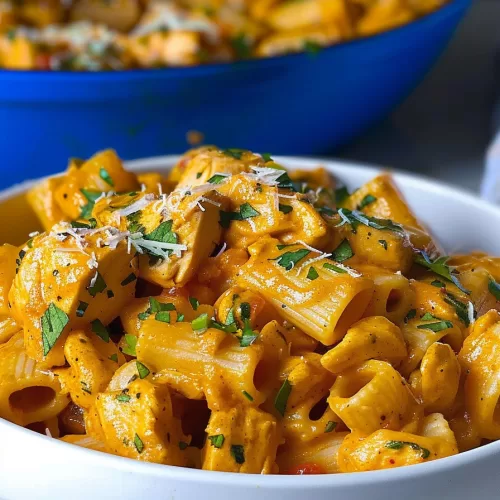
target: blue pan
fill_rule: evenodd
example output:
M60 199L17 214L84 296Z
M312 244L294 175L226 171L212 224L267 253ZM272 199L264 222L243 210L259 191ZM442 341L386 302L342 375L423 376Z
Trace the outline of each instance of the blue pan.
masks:
M0 187L64 169L69 156L88 157L99 149L114 147L125 160L181 152L187 148L186 133L191 130L203 132L206 142L226 147L241 147L278 154L325 154L351 139L390 111L418 84L443 50L472 0L453 0L443 8L406 26L378 35L330 47L314 55L308 53L225 64L180 68L91 73L28 71L0 71Z

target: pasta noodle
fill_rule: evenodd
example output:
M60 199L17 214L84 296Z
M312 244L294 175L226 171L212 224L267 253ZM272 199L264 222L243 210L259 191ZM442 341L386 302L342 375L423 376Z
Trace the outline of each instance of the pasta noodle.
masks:
M45 230L39 234L26 227L26 241L20 248L6 244L0 248L0 416L27 428L81 447L148 462L216 471L259 474L300 474L354 472L397 467L435 460L480 446L486 440L499 439L500 260L480 253L447 257L407 204L388 175L381 175L351 194L321 169L289 172L268 155L208 146L188 151L169 174L127 172L114 151L104 151L87 160L71 159L66 173L32 188L26 198ZM295 9L276 0L260 0L253 8L256 16L271 8ZM318 15L318 4L308 0L302 6L305 17ZM328 15L341 15L335 7Z

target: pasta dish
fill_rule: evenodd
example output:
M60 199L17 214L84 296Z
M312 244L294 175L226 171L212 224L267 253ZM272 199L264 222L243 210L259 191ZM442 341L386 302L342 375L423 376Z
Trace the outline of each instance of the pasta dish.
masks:
M67 443L143 461L216 471L271 474L312 474L367 471L428 462L462 452L500 438L498 353L500 348L500 259L480 253L447 256L436 239L412 212L388 174L380 175L351 193L321 169L288 171L268 154L206 146L186 152L166 178L155 172L128 173L113 150L102 151L88 160L71 159L65 174L43 180L26 195L44 230L30 232L21 248L5 243L0 249L0 417Z
M382 32L408 23L441 7L448 0L136 0L0 0L0 67L11 69L66 70L89 71L184 66L271 56L303 51L315 54L324 47L341 42Z

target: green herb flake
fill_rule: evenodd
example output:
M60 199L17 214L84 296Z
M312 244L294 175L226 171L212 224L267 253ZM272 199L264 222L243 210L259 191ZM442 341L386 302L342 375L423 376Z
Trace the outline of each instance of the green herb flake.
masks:
M274 401L274 405L277 411L283 416L285 415L286 408L289 396L292 390L292 386L287 378L283 383L278 392Z
M388 248L388 244L386 240L378 240L378 243L381 244L381 245L386 251Z
M364 208L377 200L377 198L370 194L367 194L361 201L357 207L357 210L361 210Z
M438 288L445 288L445 284L441 281L439 280L435 280L431 282L431 285Z
M87 382L83 381L80 381L82 391L88 394L92 394L91 388L90 387Z
M279 211L280 211L285 214L286 214L290 213L293 209L294 208L288 205L280 204L279 205Z
M223 444L224 444L225 438L223 434L220 434L216 435L208 436L208 440L210 441L211 445L218 449L222 448Z
M95 280L93 279L95 278L92 279L94 282L93 286L89 285L87 289L89 293L92 297L95 297L98 293L102 293L107 287L107 285L102 276L98 271L96 271Z
M249 203L245 203L240 206L240 215L242 220L255 217L261 214L260 213L252 207Z
M347 239L344 239L332 253L330 258L335 261L341 263L353 257L354 253Z
M160 322L169 323L170 323L170 312L166 311L160 311L155 314L155 320Z
M73 221L70 223L72 228L81 229L89 229L91 228L90 224L76 221Z
M427 329L436 332L437 332L454 327L453 326L453 324L449 321L445 321L444 320L434 323L428 323L422 324L417 326L418 329Z
M244 450L244 449L243 445L231 445L230 452L231 455L234 459L236 463L240 465L245 463Z
M390 449L397 450L401 450L404 446L408 446L414 450L420 452L422 459L427 459L430 455L430 451L426 448L424 448L417 444L412 442L400 441L388 441L385 445L385 447Z
M251 307L249 303L248 302L244 302L240 304L241 317L243 320L248 319L250 319L251 315Z
M104 342L109 343L110 338L109 333L107 329L104 325L99 319L96 319L91 322L91 329L97 336L101 338Z
M235 52L237 59L249 59L251 56L251 46L248 39L244 33L241 33L231 39L230 42L232 47ZM241 159L241 156L238 158L236 159Z
M470 322L468 309L468 305L457 299L454 295L450 293L446 293L444 300L447 304L452 306L454 308L458 318L467 328L470 324Z
M114 187L114 183L110 175L106 169L102 167L101 167L99 172L99 176L109 185L113 187Z
M114 353L107 359L111 359L110 360L115 362L118 363L118 355L115 353Z
M183 322L185 318L184 314L178 314L176 320L176 322Z
M189 301L191 305L192 309L196 311L198 308L200 304L197 298L193 297L189 297Z
M136 351L137 337L133 335L129 334L125 334L124 337L126 345L122 348L122 352L130 356L136 356Z
M125 403L130 401L131 400L131 396L127 394L123 393L116 396L116 399L120 402L125 402Z
M57 307L54 303L50 303L48 308L41 318L43 350L43 355L46 356L56 343L69 321L68 315L63 311Z
M160 243L177 244L178 242L178 238L176 233L172 231L173 221L169 220L163 222L155 229L150 233L144 236L145 240L160 242ZM166 250L167 255L171 254L173 250ZM151 253L157 256L153 251L145 249Z
M337 422L332 421L328 421L325 428L325 433L329 433L333 431L336 427L337 426Z
M439 320L441 319L437 317L428 312L426 312L421 318L421 320L426 321Z
M464 287L460 282L457 275L452 267L446 264L450 257L446 256L439 257L432 261L425 251L419 251L415 258L415 263L430 270L436 274L455 284L463 293L470 295L470 291L464 288Z
M144 445L141 439L138 435L137 432L134 437L134 444L137 451L140 455L142 453L144 449Z
M137 277L134 273L130 273L121 283L121 286L125 286L133 282L137 279Z
M396 223L389 219L382 219L369 216L361 212L354 210L353 211L343 208L341 208L337 211L341 218L341 222L335 227L340 227L346 224L350 224L354 231L359 224L360 224L380 230L386 230L394 232L401 235L405 235L405 230L400 224Z
M306 40L303 44L303 50L308 54L311 56L316 56L321 52L322 48L317 42L309 40Z
M270 153L262 153L261 155L262 159L266 162L273 161L273 160Z
M342 204L350 195L347 189L347 187L343 186L341 187L336 189L334 193L335 197L335 201L336 205Z
M324 263L323 266L323 268L333 271L340 274L344 274L347 273L347 270L341 268L335 265L328 263Z
M243 390L242 393L248 400L252 402L253 400L254 402L254 399L247 391Z
M416 313L417 313L416 309L411 309L409 311L404 319L405 322L407 322L412 319L416 317Z
M145 378L150 374L150 370L142 363L141 362L136 360L136 366L140 379L144 379Z
M83 194L87 201L87 203L81 207L80 218L84 219L88 219L91 217L95 202L102 194L102 192L98 191L83 189L83 188L79 191Z
M500 301L500 285L494 280L490 278L489 280L488 287L489 292L494 296L497 301Z
M312 280L318 279L319 275L316 269L312 266L309 269L307 276L307 279Z
M196 179L198 179L202 176L202 172L197 172L196 177Z
M276 258L268 260L276 260L278 265L285 268L285 270L289 271L301 260L310 254L310 250L306 249L298 249L300 250L286 252L280 256Z
M219 184L221 183L228 178L228 176L220 174L216 174L209 178L207 182L213 184Z
M207 329L209 325L209 321L208 314L204 313L193 320L192 319L191 325L193 330L196 331L203 331Z
M184 450L189 446L188 443L187 443L183 441L179 441L178 445L180 449L181 450L183 451Z
M248 151L244 149L233 148L230 148L222 150L222 153L235 159L240 160L243 154L244 153Z
M79 317L83 317L87 308L89 304L83 301L80 301L78 306L76 310L76 316Z

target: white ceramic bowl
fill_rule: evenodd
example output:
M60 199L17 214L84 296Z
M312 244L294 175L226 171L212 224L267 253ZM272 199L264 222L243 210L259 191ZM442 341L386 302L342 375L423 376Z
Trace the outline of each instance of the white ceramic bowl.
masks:
M465 453L433 462L390 470L350 474L310 476L261 476L202 471L145 463L84 449L37 434L0 419L0 499L98 499L233 500L310 500L388 500L449 499L459 500L480 499L495 499L500 497L500 441ZM424 222L429 225L448 251L480 249L500 256L500 236L496 233L500 225L500 210L467 193L433 181L402 173L395 173L394 177L412 207ZM325 166L352 190L376 175L379 169L338 162L279 158L280 162L291 168L313 168L320 164ZM5 201L23 193L31 183L27 183L0 193L0 225L11 225L11 231L19 233L19 219L29 220L28 211L16 210L17 217L5 213ZM134 170L165 170L173 164L175 157L160 158L130 162L128 166Z

